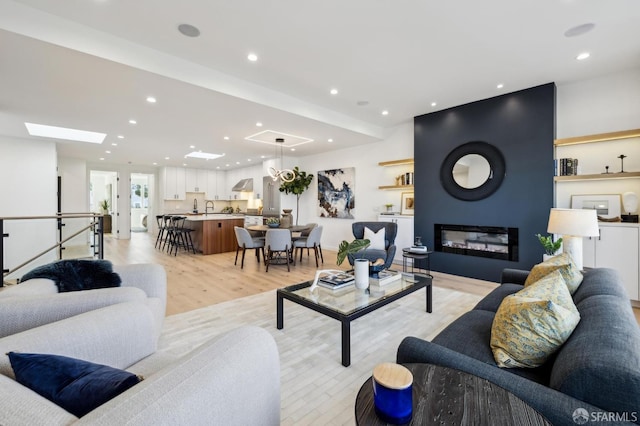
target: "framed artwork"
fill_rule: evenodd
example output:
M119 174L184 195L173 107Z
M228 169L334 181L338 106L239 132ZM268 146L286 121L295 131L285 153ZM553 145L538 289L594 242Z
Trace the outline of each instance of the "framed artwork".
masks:
M414 192L403 192L401 195L401 215L414 215Z
M318 181L318 213L320 217L354 219L353 211L355 206L354 184L355 182L355 168L342 168L322 171L318 171L317 175Z
M605 194L599 195L571 195L571 209L595 209L598 217L608 219L620 217L621 213L621 196L618 194Z

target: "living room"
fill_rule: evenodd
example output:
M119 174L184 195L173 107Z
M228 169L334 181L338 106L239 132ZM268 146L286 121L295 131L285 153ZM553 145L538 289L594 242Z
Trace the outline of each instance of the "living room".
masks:
M598 71L578 71L571 80L546 76L530 80L524 85L516 78L503 89L478 90L476 96L453 97L432 107L424 94L421 109L414 110L407 121L373 123L360 133L355 128L356 119L341 128L343 136L366 142L315 153L300 154L303 148L248 165L244 163L223 171L227 187L248 174L266 175L269 166L297 167L317 176L317 172L342 168L354 168L355 207L352 220L318 217L317 179L299 199L299 223L315 222L323 227L322 247L325 251L325 267L331 267L340 241L352 238L351 226L354 221L375 221L388 203L399 210L402 200L400 190L379 190L381 186L394 184L398 171L378 164L382 162L413 157L416 177L415 233L430 247L435 243L434 226L444 215L459 223L475 225L511 226L516 221L520 230L519 260L492 261L435 253L430 262L435 275L442 280L448 275L476 280L497 283L504 267L528 269L541 260L543 251L536 238L535 233L546 234L549 209L553 207L570 208L573 195L639 193L640 179L616 179L571 183L554 182L553 158L557 158L552 140L639 129L640 103L640 64L631 59L616 68L607 68L595 54L585 62L563 62L561 67L596 67ZM62 176L62 211L88 211L89 177L91 170L114 171L125 177L135 173L147 173L155 178L154 198L158 202L150 208L149 215L171 213L162 209L161 164L157 166L140 162L129 164L98 160L96 156L82 158L73 156L69 143L19 136L13 125L10 131L0 134L1 159L0 176L3 182L12 182L20 175L20 185L2 185L0 191L3 201L0 216L28 216L49 215L56 210L56 178ZM454 133L461 129L455 119L461 117L465 109L475 105L483 109L491 102L495 105L544 88L550 90L552 111L543 121L514 132L512 127L523 123L516 120L501 128L493 123L494 134L481 132L433 149L419 137L421 119L438 119ZM502 192L483 201L460 201L446 194L440 183L439 175L441 164L448 153L458 145L477 138L497 145L504 154L507 170ZM158 259L160 253L150 244L139 246L133 242L156 236L155 222L151 220L148 236L130 235L129 206L121 202L119 231L106 243L120 250L129 250L129 245L135 245L135 256L122 256L114 252L106 258L118 263L123 259L137 263ZM10 228L11 234L25 235L4 258L13 266L28 253L41 250L56 243L56 234L37 222L32 229L22 227ZM172 265L168 283L175 295L183 274L190 281L209 279L214 268L230 268L233 256L225 255L205 269L207 278L203 278L200 257L180 254ZM383 359L393 360L397 345L378 359L361 347L357 349L361 358L351 366L364 369L340 385L350 389L339 394L350 400L335 407L350 423L356 393L371 366ZM604 173L605 166L617 173L621 167L618 155L625 153L624 170L639 171L637 137L620 152L603 147L598 151L589 153L589 158L602 156L597 173ZM422 331L428 338L478 301L469 297L474 291L463 291L449 294L440 293L440 302L459 305L457 309L446 312L447 318ZM311 316L308 329L321 330L312 342L327 351L336 352L337 324L323 322ZM285 424L327 424L338 417L318 414L321 404L314 403L314 416L297 418L304 409L294 407ZM544 125L550 134L536 149L540 155L527 157L527 151L516 153L517 145L530 142L521 135L535 133ZM306 258L297 272L286 274L276 267L270 281L282 280L282 286L294 283L302 273L309 280L315 267ZM40 38L35 30L18 29L3 18L1 27L3 41L18 38ZM24 14L23 20L45 12L30 10L28 2L6 2L3 6L7 17L14 13ZM296 383L288 377L288 392L298 392L322 379L320 372ZM412 332L396 325L384 333L393 333L393 342ZM282 195L282 207L297 210L296 197ZM353 339L385 339L362 331ZM47 111L33 112L33 119L46 121ZM566 40L587 40L601 28L598 23L593 33ZM191 210L191 200L179 203L181 212ZM35 63L45 66L48 59L33 54ZM182 80L173 87L189 90L190 83ZM618 39L620 47L629 41L626 33ZM128 191L126 179L122 179L123 194ZM506 140L514 134L512 142L504 144L495 142ZM26 82L4 81L8 85L18 85ZM339 365L339 354L329 361ZM273 320L275 309L270 307L268 313ZM415 302L424 318L424 307ZM43 258L42 263L53 260L55 256ZM638 7L625 3L634 13ZM250 268L257 268L249 255ZM56 49L66 50L64 41ZM334 116L331 126L341 120ZM273 155L273 146L268 146L269 155ZM603 28L612 24L604 19ZM480 115L473 120L486 120Z

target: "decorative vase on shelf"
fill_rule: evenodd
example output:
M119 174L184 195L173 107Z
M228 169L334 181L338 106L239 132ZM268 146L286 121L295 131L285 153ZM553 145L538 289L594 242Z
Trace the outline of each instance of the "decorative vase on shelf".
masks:
M291 213L293 209L283 209L283 212L282 217L280 220L280 227L283 228L290 228L293 222L293 218Z
M359 289L364 289L368 288L369 284L369 259L354 259L354 265L355 287Z

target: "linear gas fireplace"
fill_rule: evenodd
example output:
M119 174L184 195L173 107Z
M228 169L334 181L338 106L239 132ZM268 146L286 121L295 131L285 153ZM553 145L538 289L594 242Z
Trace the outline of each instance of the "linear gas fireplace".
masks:
M434 224L435 247L435 251L513 261L518 261L518 228L440 224Z

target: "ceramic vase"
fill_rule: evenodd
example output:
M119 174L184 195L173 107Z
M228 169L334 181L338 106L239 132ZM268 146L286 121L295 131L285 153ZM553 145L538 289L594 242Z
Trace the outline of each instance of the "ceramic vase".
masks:
M280 227L283 228L290 228L293 223L293 218L291 213L292 209L283 209L283 212L282 216L280 220Z
M369 284L369 260L365 259L354 259L354 268L355 284L356 288L360 289L364 289L368 288Z

